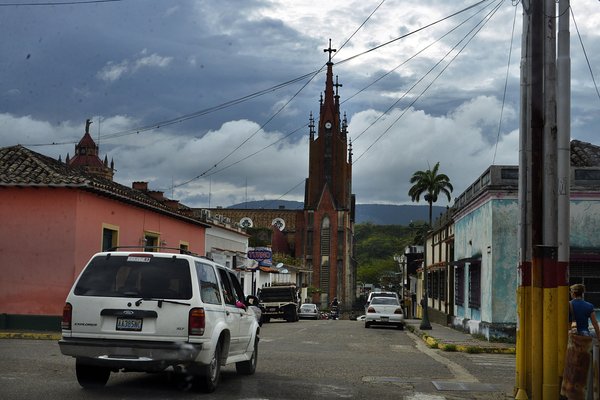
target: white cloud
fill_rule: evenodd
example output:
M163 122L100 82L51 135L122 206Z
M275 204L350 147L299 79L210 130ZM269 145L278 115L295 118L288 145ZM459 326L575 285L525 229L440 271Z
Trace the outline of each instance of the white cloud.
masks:
M489 23L419 99L411 104L431 80L431 75L413 90L409 89L485 14L476 8L346 62L344 60L416 30L475 3L468 0L425 0L419 1L387 0L362 27L368 15L380 4L356 0L234 2L227 0L216 2L198 1L145 5L126 1L118 7L102 7L92 16L88 7L31 8L24 14L14 7L2 14L0 50L7 61L3 65L4 86L0 92L0 145L64 143L31 148L52 157L72 153L84 130L86 118L94 115L93 138L99 139L101 157L114 158L117 182L127 185L136 180L147 180L154 189L169 189L197 176L201 177L172 190L174 197L189 205L228 205L254 199L302 200L308 169L308 127L284 137L307 123L310 111L318 121L320 96L324 89L324 73L294 84L258 97L248 96L316 70L326 63L328 39L338 51L334 58L334 75L339 75L341 111L347 113L354 154L353 189L358 202L406 203L410 177L414 171L425 169L439 161L441 170L452 179L456 197L491 164L516 164L518 148L519 79L522 3L504 2ZM600 104L575 30L572 24L572 138L597 143ZM592 70L600 64L598 32L599 8L597 0L583 0L571 3ZM517 16L505 105L502 101L515 10ZM113 134L156 124L162 128L125 136ZM213 112L200 112L245 96L253 98ZM369 129L368 125L404 94L394 110ZM167 126L159 122L197 112L197 117ZM293 99L278 116L268 121L289 99ZM72 21L90 21L83 31ZM399 68L380 81L374 80L401 64ZM471 16L464 26L443 36ZM503 106L502 126L498 133L500 111ZM418 56L422 49L440 39Z
M102 80L110 82L113 82L125 75L134 73L140 69L148 67L164 68L168 66L174 58L170 57L162 57L155 53L147 55L147 49L143 49L139 54L137 59L131 60L124 60L119 63L115 63L111 61L108 62L105 67L98 72L97 77Z
M129 70L128 61L124 61L118 64L114 64L113 62L108 62L107 65L98 72L97 77L102 80L110 82L113 82L118 79Z

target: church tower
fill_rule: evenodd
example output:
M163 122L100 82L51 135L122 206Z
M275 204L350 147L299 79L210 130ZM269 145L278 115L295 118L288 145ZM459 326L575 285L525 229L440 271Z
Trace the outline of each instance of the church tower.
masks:
M106 155L104 162L99 158L99 149L89 133L89 129L92 122L89 118L86 122L85 134L75 147L75 154L73 158L69 158L68 153L66 159L66 164L71 167L80 168L88 173L112 180L114 173L114 164L111 160L110 167Z
M328 49L323 50L329 53L324 94L320 100L320 112L317 126L311 112L309 127L309 175L306 181L303 217L300 223L304 226L301 245L297 247L297 251L302 249L305 266L313 271L311 285L320 291L311 299L325 308L336 296L341 303L343 310L350 310L356 297L356 265L353 255L353 242L355 198L351 192L352 164L352 151L348 141L346 116L340 117L340 102L338 77L333 78L333 64L330 57L336 50L331 48L331 40Z

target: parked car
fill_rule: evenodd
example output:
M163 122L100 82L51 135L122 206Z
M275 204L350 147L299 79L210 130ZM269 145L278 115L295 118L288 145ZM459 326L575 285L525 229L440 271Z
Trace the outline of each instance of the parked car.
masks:
M403 311L398 299L391 297L373 297L367 309L365 317L365 328L368 328L373 325L390 325L395 326L400 330L404 329L404 318Z
M367 301L367 306L369 305L373 297L391 297L396 298L399 302L400 300L398 294L394 292L377 292L373 291L368 294Z
M257 318L244 294L235 272L204 258L191 255L174 253L109 251L94 255L80 274L67 297L62 320L62 338L59 342L61 353L74 357L77 380L84 387L105 386L111 372L124 371L160 372L170 367L181 377L202 384L204 391L211 392L218 388L221 366L235 363L237 373L249 375L255 372L257 365L259 334L260 330Z
M305 303L300 306L299 315L298 313L300 319L314 319L316 320L320 319L320 313L318 308L315 304L309 303Z

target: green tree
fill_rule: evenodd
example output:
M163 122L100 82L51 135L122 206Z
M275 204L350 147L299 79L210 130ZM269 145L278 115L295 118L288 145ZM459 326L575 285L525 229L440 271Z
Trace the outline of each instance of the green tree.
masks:
M409 182L413 184L408 193L412 201L419 202L421 194L424 196L424 200L428 202L429 206L429 227L432 228L432 209L433 203L437 202L439 194L442 193L447 196L448 201L450 201L453 188L447 175L438 172L439 168L439 162L437 162L433 168L425 171L415 171ZM428 276L426 263L424 263L423 284L424 289L422 302L423 314L420 329L431 329L431 325L428 316L428 296L427 291L428 286L427 282Z
M453 191L453 187L447 175L438 172L439 168L439 162L437 162L433 168L423 171L415 171L409 182L413 184L408 193L412 201L419 202L421 194L426 202L427 200L429 207L429 226L432 227L432 211L433 203L437 202L439 194L441 193L445 194L449 202L451 199L451 192Z

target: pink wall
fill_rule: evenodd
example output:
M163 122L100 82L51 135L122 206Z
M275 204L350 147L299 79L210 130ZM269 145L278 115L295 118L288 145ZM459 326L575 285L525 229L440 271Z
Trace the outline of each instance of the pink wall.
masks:
M141 208L81 190L61 188L0 188L0 313L15 314L61 315L66 296L74 280L92 255L101 250L103 224L108 224L118 228L119 246L139 245L145 231L157 232L168 247L179 247L180 241L189 242L189 251L205 255L205 228Z

